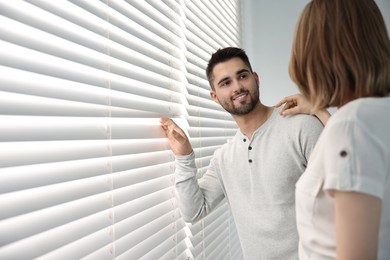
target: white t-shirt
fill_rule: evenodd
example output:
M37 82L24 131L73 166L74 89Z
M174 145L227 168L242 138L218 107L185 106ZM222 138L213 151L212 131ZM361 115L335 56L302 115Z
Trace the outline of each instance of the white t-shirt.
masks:
M297 225L300 239L299 248L300 260L311 259L319 260L336 258L335 221L334 212L334 200L327 191L331 189L342 191L354 191L372 195L382 199L382 208L379 239L378 259L390 259L390 97L383 98L362 98L351 102L344 106L333 115L325 127L309 160L307 169L296 184L296 203Z

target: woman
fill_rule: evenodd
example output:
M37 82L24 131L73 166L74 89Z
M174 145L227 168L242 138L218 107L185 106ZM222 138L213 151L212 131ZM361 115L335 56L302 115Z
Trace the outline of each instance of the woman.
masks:
M307 169L296 185L296 200L297 222L300 239L300 259L390 259L390 61L390 41L383 18L374 0L313 0L304 9L297 26L290 63L290 74L292 79L298 86L302 94L288 97L277 104L279 106L284 103L283 114L306 113L314 114L326 125L309 160ZM329 107L339 107L332 117L325 110Z

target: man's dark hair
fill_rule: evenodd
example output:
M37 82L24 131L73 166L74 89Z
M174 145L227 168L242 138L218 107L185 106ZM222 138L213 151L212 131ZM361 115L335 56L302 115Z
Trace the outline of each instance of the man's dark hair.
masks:
M218 49L211 57L207 66L206 71L206 75L210 85L214 91L214 87L212 81L213 81L213 77L212 73L215 66L220 63L223 62L227 61L233 58L239 58L247 65L251 72L252 72L252 68L248 57L243 49L235 47L227 47L222 49Z

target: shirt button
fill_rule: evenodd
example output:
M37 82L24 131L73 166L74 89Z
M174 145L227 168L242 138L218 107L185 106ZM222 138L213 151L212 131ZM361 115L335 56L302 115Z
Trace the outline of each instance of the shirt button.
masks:
M249 159L249 163L252 163L252 159Z
M346 157L347 156L347 152L344 150L343 149L340 153L341 158L342 157Z
M246 142L246 139L244 137L243 142Z
M252 147L250 146L247 148L250 150L252 150Z

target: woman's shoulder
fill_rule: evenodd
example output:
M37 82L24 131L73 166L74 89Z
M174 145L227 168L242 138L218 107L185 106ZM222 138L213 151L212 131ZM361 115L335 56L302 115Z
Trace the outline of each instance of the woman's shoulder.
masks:
M357 123L365 125L370 125L375 124L381 121L386 121L390 123L390 97L371 97L367 98L360 98L347 103L335 112L332 116L328 123L329 124L333 124L341 122L348 122Z

